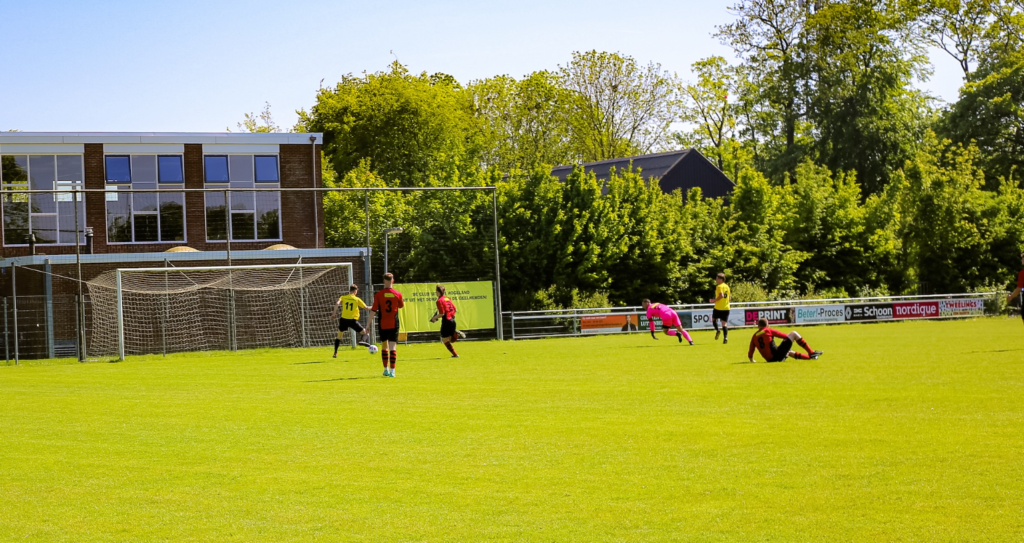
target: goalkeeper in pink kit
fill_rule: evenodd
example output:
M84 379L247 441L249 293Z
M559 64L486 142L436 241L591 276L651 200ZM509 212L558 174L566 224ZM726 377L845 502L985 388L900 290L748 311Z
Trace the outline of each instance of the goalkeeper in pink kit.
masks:
M646 312L652 338L658 339L655 333L654 317L660 319L665 333L671 336L676 336L680 344L685 338L691 346L693 343L692 338L682 326L678 314L667 305L659 303L653 303L648 299L644 299L642 305Z

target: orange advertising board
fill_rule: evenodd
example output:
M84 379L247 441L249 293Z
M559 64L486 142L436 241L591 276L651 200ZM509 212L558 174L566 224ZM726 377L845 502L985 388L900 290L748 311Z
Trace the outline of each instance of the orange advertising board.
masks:
M583 333L597 334L602 333L609 333L636 330L638 325L639 319L637 314L623 314L621 315L610 315L587 317L581 317L581 329Z

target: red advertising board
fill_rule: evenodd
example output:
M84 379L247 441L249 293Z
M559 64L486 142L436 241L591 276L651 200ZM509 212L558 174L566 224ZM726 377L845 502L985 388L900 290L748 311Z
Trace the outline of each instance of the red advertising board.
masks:
M930 318L939 316L939 302L902 302L893 304L893 319L899 319Z

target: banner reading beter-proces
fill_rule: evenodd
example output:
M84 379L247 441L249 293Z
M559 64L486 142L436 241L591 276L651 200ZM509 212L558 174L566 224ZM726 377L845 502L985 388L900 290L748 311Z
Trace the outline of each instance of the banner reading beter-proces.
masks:
M456 319L459 329L463 330L495 328L494 312L493 283L488 281L444 283L446 289L446 294L457 308ZM395 284L394 288L402 293L405 306L399 312L401 332L419 332L440 331L441 320L430 324L430 319L436 311L436 283L418 283L416 284Z

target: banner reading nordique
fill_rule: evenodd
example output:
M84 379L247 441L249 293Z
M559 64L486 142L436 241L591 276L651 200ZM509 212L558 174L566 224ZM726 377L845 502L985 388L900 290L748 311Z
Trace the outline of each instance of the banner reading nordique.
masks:
M493 290L493 283L488 281L444 283L447 295L457 308L456 319L459 329L466 330L495 328ZM402 294L405 306L398 311L402 332L419 332L440 331L441 322L430 323L430 319L436 311L436 283L419 283L415 284L397 284L393 287Z

